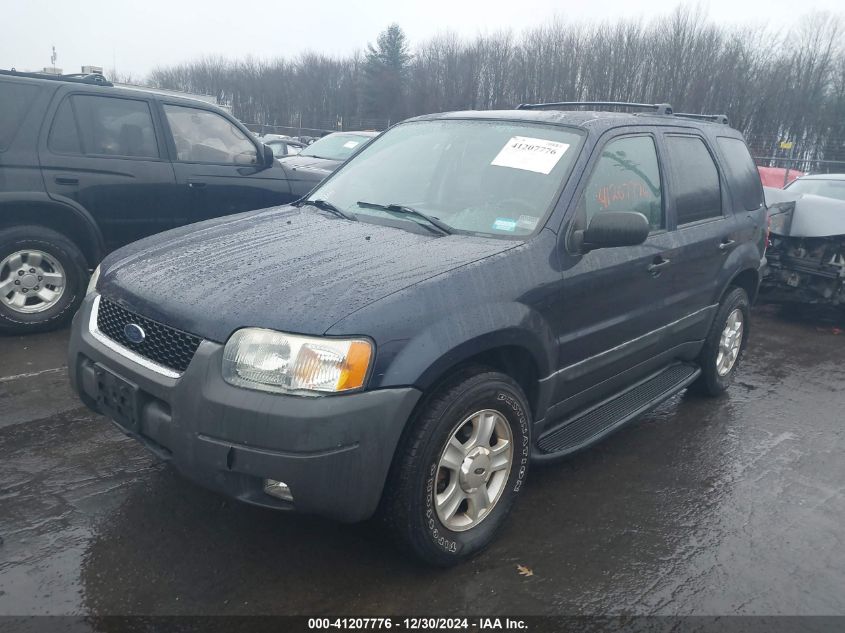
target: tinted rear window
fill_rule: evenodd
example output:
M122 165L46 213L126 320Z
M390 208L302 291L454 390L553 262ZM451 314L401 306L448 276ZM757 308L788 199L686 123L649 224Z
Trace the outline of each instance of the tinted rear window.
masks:
M82 154L81 144L79 138L77 126L73 113L70 98L63 101L56 113L49 136L48 145L51 150L61 153L78 154Z
M40 88L36 85L14 82L0 81L0 151L5 150L11 143L37 95Z
M674 175L677 224L681 225L722 215L720 182L718 172L711 155L705 144L699 137L672 135L666 137L669 163Z
M758 210L763 203L763 190L759 173L746 145L742 140L728 137L718 137L717 141L724 156L726 177L737 202L747 211Z
M73 107L82 137L84 154L148 158L159 158L159 153L153 123L149 107L146 101L129 99L86 95L76 95L72 97Z

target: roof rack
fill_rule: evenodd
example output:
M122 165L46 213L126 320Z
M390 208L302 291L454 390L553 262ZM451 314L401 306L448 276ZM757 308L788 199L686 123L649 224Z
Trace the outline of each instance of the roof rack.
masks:
M47 73L33 72L21 72L13 68L10 70L0 70L0 75L23 77L30 78L72 82L90 84L105 86L114 86L106 77L99 73L85 74L81 73L73 74L55 75Z
M651 104L624 102L600 101L579 101L577 102L557 102L530 104L525 103L518 105L516 109L523 110L556 109L582 107L586 106L591 107L620 107L653 110L656 114L667 115L673 114L673 110L671 104Z
M705 114L683 113L675 113L675 116L692 119L709 121L726 125L729 125L729 120L726 114L715 114L709 115Z

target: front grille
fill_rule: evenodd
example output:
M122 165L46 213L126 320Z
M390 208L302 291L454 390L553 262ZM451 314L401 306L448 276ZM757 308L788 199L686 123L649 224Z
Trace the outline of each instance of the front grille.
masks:
M101 296L97 318L97 327L106 336L121 345L150 360L180 373L185 371L194 355L201 341L200 338L133 313L106 299ZM124 334L124 327L129 324L136 324L144 330L145 338L141 343L131 343Z

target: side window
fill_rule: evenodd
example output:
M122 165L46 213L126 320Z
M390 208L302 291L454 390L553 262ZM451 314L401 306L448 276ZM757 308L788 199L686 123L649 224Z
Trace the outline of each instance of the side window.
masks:
M753 159L745 143L740 139L729 137L718 137L717 141L725 158L726 176L737 202L741 205L744 210L751 211L759 209L763 203L763 192L761 179Z
M70 99L66 98L62 102L57 111L53 121L48 140L48 146L50 150L60 153L71 154L82 154L82 149L79 137L77 125Z
M40 88L36 85L31 85L15 82L5 82L0 82L0 152L9 147L31 106L38 94Z
M258 159L256 147L239 129L224 117L216 113L191 107L165 105L164 110L172 132L177 152L177 160L184 162L198 162L245 165L256 164Z
M83 153L90 155L154 158L160 157L150 110L146 101L89 95L73 95L71 99L81 135Z
M652 230L665 228L662 200L662 189L655 145L652 136L633 136L614 140L605 145L591 175L581 201L587 225L594 215L604 212L640 212L649 220Z
M718 172L712 157L702 139L692 136L668 135L666 139L668 154L667 161L672 167L674 177L677 224L681 225L706 219L722 216L721 191Z

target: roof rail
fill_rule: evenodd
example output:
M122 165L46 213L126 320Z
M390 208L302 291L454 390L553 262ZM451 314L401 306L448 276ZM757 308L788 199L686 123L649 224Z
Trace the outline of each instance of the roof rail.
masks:
M674 113L671 104L651 104L624 102L600 101L578 101L574 102L557 102L530 104L525 103L518 105L516 109L523 110L556 109L583 107L617 107L634 108L652 110L657 114L664 115L670 115Z
M729 120L726 114L715 114L709 115L705 114L683 113L675 113L675 116L692 119L709 121L726 125L729 125Z
M108 86L114 86L106 77L99 73L87 74L80 73L76 74L54 75L54 74L35 72L21 72L13 68L10 70L4 70L0 69L0 75L12 76L59 81L63 81Z

